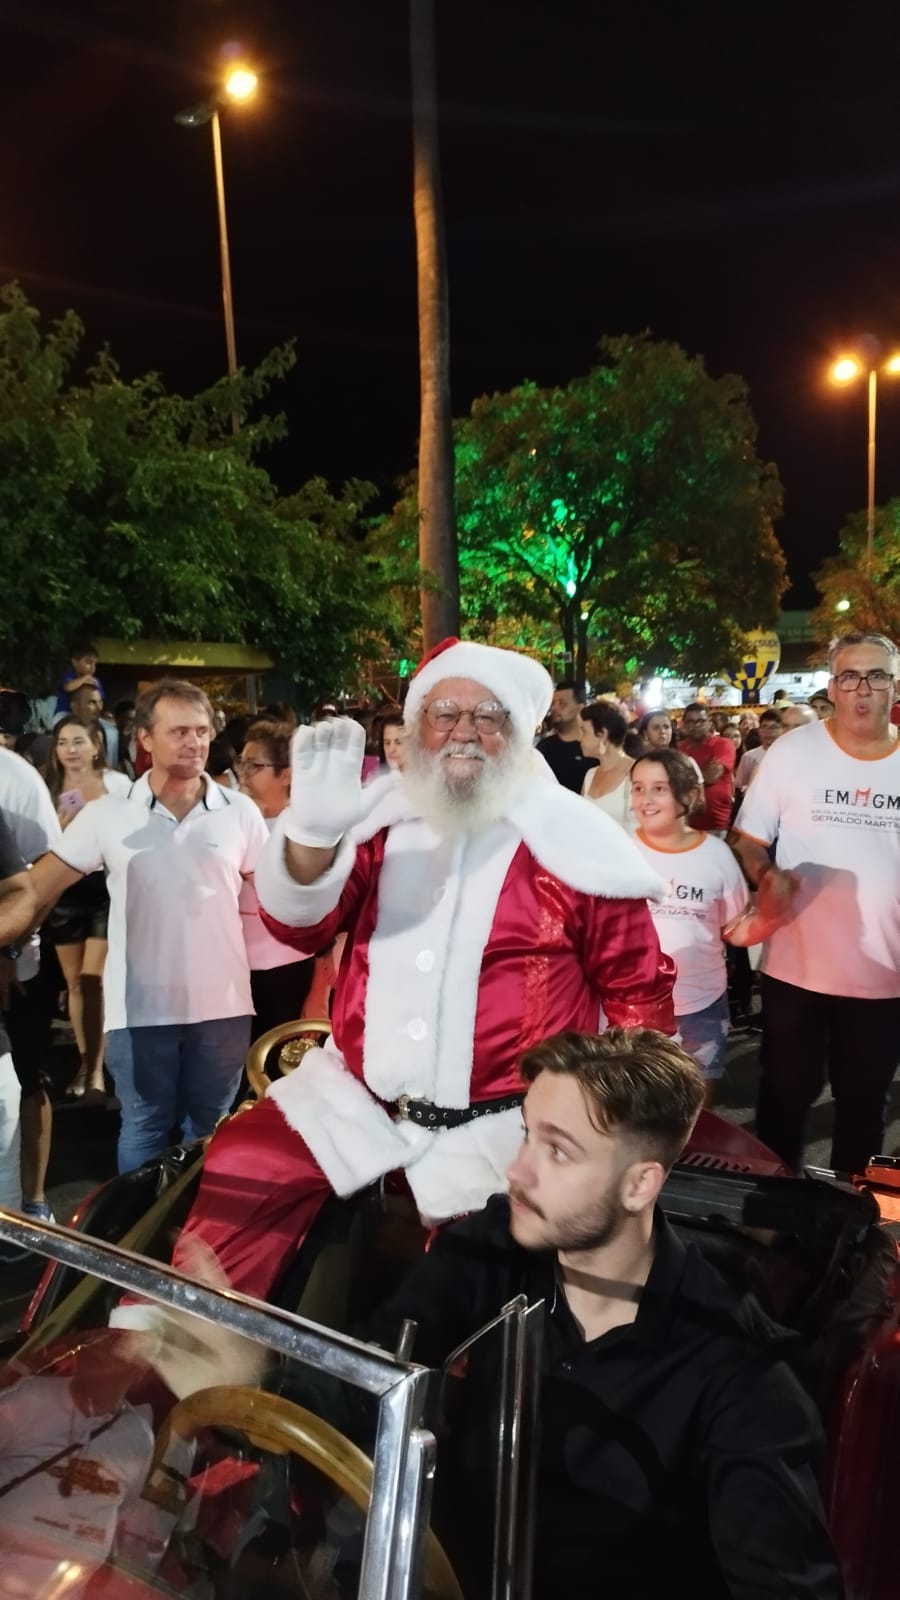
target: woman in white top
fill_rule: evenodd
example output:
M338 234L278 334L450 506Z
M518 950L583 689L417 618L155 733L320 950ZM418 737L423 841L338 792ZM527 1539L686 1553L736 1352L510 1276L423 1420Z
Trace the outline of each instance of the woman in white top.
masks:
M726 1042L730 1027L724 942L733 925L742 921L750 899L746 881L733 853L722 840L689 827L688 817L702 800L692 766L681 753L663 748L636 760L631 773L632 802L637 825L635 845L660 876L669 882L669 894L663 902L649 904L662 951L675 959L677 968L673 1001L683 1046L695 1059L708 1082L707 1100L712 1101L717 1080L723 1075Z
M69 1015L79 1053L79 1068L65 1094L86 1103L106 1100L104 1079L103 972L106 960L109 900L103 871L91 873L65 891L42 925L41 940L55 948L67 989ZM127 776L108 767L104 734L99 724L68 713L56 724L44 775L64 830L84 806L110 793L127 793L131 785Z
M255 1014L250 1032L253 1041L274 1027L299 1017L311 985L315 966L315 959L300 957L295 949L282 943L271 934L261 920L259 903L252 880L245 879L240 890L239 901ZM256 802L271 832L275 819L288 804L291 781L290 744L294 729L287 723L260 721L249 727L241 754L235 765L241 791Z
M582 708L580 715L580 741L583 754L596 760L597 764L586 774L582 787L582 795L597 805L629 832L634 828L629 782L633 759L625 754L623 747L627 726L625 719L615 707L605 701L597 701Z

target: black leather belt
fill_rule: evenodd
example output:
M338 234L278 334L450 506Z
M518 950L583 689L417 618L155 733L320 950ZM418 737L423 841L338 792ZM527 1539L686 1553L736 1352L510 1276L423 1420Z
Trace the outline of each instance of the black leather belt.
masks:
M397 1101L388 1107L400 1120L406 1120L431 1129L459 1127L483 1116L494 1114L521 1106L525 1092L521 1092L474 1104L466 1108L445 1108L438 1106L426 1099L414 1099L406 1095L400 1096Z

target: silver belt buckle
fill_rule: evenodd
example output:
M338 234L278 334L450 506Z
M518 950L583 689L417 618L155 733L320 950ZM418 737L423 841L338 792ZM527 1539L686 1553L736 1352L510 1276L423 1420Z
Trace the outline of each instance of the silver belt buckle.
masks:
M403 1120L409 1120L409 1114L410 1096L407 1094L401 1094L396 1101L398 1116Z

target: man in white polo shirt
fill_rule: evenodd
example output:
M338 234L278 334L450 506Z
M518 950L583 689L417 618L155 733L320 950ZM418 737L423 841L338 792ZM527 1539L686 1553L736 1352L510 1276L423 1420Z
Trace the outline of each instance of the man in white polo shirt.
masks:
M110 891L109 948L104 980L107 1037L106 1059L123 1109L118 1168L126 1172L161 1152L176 1122L187 1138L208 1134L232 1103L248 1043L253 1005L238 902L242 879L251 875L268 834L259 809L243 794L220 787L205 774L213 714L205 693L190 683L164 678L138 700L136 732L153 765L125 796L108 795L84 807L54 849L33 868L39 906L47 906L84 874L105 867Z
M760 903L778 922L766 944L762 964L763 1034L757 1126L758 1137L794 1167L801 1165L806 1114L829 1076L834 1099L833 1167L857 1173L882 1146L885 1099L900 1056L900 742L889 715L897 693L900 663L895 645L881 635L853 633L836 640L830 650L832 719L798 728L770 748L738 815L733 842L750 881L761 886ZM767 851L777 840L775 866Z

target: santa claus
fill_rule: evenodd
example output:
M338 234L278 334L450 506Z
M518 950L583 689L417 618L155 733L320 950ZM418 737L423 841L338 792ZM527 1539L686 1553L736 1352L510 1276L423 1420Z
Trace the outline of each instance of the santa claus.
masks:
M335 993L332 1039L306 1056L300 1069L275 1083L262 1102L218 1131L207 1154L202 1185L182 1240L210 1247L233 1286L264 1298L271 1293L329 1191L348 1195L401 1168L423 1219L438 1221L480 1208L499 1189L521 1139L519 1057L530 1046L565 1027L595 1032L603 1022L675 1030L672 1005L673 963L661 953L646 899L665 893L623 831L601 811L559 786L531 743L551 701L552 682L540 664L514 652L453 640L427 657L411 683L406 708L406 769L361 789L362 729L351 720L334 718L299 730L294 740L292 793L256 872L256 886L267 924L281 940L310 955L345 930L347 938Z

